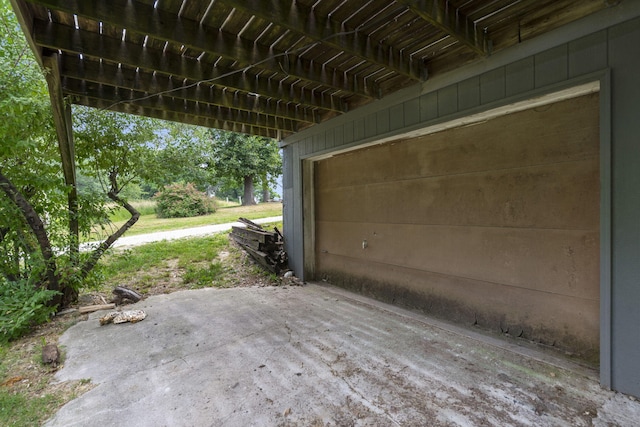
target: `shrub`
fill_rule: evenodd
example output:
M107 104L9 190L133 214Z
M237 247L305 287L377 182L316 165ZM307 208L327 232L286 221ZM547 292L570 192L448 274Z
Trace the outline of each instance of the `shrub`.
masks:
M159 217L166 218L192 217L211 213L215 211L214 203L206 194L197 190L194 185L190 183L185 184L177 183L165 187L164 189L155 195L156 203L156 212Z
M18 338L28 331L32 326L43 323L49 320L52 314L56 312L56 307L51 307L46 305L57 292L45 289L36 288L26 280L11 282L0 280L0 341L8 341Z

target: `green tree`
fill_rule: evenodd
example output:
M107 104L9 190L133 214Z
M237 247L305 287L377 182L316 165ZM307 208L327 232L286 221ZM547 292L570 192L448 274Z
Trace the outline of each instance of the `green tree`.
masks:
M211 130L212 144L212 161L210 165L220 180L229 180L244 187L243 205L250 205L255 204L254 195L254 182L261 181L265 201L269 199L269 188L272 179L280 175L282 167L282 160L275 140L266 138L219 130Z
M159 122L155 120L132 115L92 109L85 107L75 106L74 113L76 150L79 167L85 175L99 181L108 198L118 206L125 208L131 215L130 219L111 234L92 252L79 271L80 279L84 280L89 274L105 251L139 219L140 213L120 194L129 184L137 185L148 161L152 147L157 145ZM99 204L100 196L92 198L98 201L96 209L88 205L84 207L94 218L104 211L104 204ZM85 221L90 227L94 224L90 221Z
M201 191L207 191L213 183L213 173L207 166L211 160L210 140L208 129L180 123L166 122L158 136L158 145L152 150L151 155L145 169L144 179L147 184L152 184L158 189L174 183L192 183Z
M0 227L0 266L4 280L9 282L28 278L34 289L45 288L58 292L52 302L61 303L64 297L73 298L73 292L62 284L61 270L53 250L52 239L57 243L64 242L68 237L65 233L65 227L59 219L66 208L68 190L63 184L47 89L42 72L34 59L7 1L0 0L0 196L0 214L2 219Z
M79 121L76 153L85 174L103 183L108 196L89 190L78 199L80 208L73 220L77 220L83 233L88 233L96 223L101 223L107 218L106 203L113 200L132 212L132 218L125 226L112 234L92 252L79 255L73 250L78 237L70 226L69 197L75 190L65 185L47 88L44 75L34 57L6 0L0 0L0 288L0 310L10 306L10 313L0 315L0 331L20 320L17 331L50 313L45 305L62 308L74 300L79 287L93 269L102 254L137 218L136 211L118 195L127 184L134 181L143 168L144 154L148 142L153 140L155 135L149 122L86 109L77 110ZM30 288L34 298L27 298Z

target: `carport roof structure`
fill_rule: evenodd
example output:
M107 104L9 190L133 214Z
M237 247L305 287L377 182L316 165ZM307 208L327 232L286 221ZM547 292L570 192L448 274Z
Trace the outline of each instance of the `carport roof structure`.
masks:
M275 138L281 140L299 131L355 109L391 93L488 56L606 7L613 1L591 0L304 0L10 0L30 44L42 66L49 69L47 77L55 110L64 98L75 104ZM69 135L69 120L65 120L64 108L58 108L56 116L60 136Z

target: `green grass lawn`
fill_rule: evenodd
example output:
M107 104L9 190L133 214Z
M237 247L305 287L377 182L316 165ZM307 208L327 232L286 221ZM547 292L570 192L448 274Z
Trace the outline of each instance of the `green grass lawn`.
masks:
M120 283L128 281L135 276L143 276L138 282L139 288L147 288L145 282L151 284L160 278L153 276L158 273L158 269L164 268L169 261L175 261L174 268L185 270L193 275L198 267L199 274L204 275L207 269L208 271L221 250L228 248L229 243L227 233L222 233L211 236L155 242L136 247L123 251L116 251L105 256L100 261L103 276L108 287L113 287L113 283Z
M239 217L244 217L250 219L255 219L282 215L282 204L278 202L264 203L252 206L234 206L218 208L216 212L212 214L201 216L185 218L159 218L147 204L140 208L142 214L138 222L124 235L128 236L180 229L208 225L227 223L237 221ZM105 233L110 233L118 227L125 223L128 217L122 218L120 212L112 220L112 224L107 225L105 231L99 233L94 232L84 241L100 240L105 237ZM138 209L138 204L133 205Z

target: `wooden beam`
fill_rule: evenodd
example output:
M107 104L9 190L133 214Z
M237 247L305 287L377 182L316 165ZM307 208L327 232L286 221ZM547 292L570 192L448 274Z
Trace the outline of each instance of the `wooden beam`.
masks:
M93 312L102 310L115 309L116 305L115 303L107 303L109 304L93 305L79 307L79 313L82 314L92 313Z
M279 129L295 133L299 127L299 122L293 120L270 116L256 112L247 111L178 99L170 96L161 96L145 97L144 93L120 89L105 85L97 85L91 93L85 92L81 81L67 79L65 85L65 92L79 98L83 97L100 99L106 103L106 109L115 104L124 103L131 104L136 106L175 113L186 114L190 116L206 118L213 118L223 122L230 122L251 125L271 129Z
M335 116L335 112L292 103L282 102L276 99L252 95L245 93L226 90L208 84L196 85L184 85L184 81L175 79L159 74L146 73L142 71L136 71L128 67L118 67L110 63L87 60L81 60L78 56L62 55L63 90L68 90L77 94L83 94L90 95L93 87L99 84L108 85L122 89L139 91L146 94L157 93L165 93L169 96L195 102L260 113L282 118L311 123L318 123L327 118ZM72 87L67 83L67 79L84 81L83 88L76 84Z
M205 127L214 128L253 135L263 136L280 140L294 132L266 128L247 123L224 121L211 117L194 116L186 113L155 109L136 105L128 103L124 103L113 105L108 101L86 97L75 97L73 103L100 109L106 109L108 106L110 111L114 111L148 117Z
M314 10L294 0L275 0L271 1L257 0L217 0L222 3L242 11L249 15L257 16L276 25L301 34L321 44L357 57L399 74L417 81L423 80L425 76L424 64L420 61L414 61L392 47L379 43L372 43L369 37L362 32L345 30L340 23L326 16L319 16L315 14Z
M75 164L75 154L70 105L66 103L62 92L59 54L55 53L41 59L48 72L45 75L48 86L60 154L65 183L68 187L69 230L71 238L70 251L72 259L76 261L79 253L79 233L77 188Z
M475 52L481 55L485 55L488 53L489 43L482 29L476 27L473 21L461 13L447 0L396 0L396 3L402 4L409 8L412 12L419 16L430 24L452 37Z
M188 48L237 61L239 69L249 66L261 69L285 72L290 76L338 90L346 91L366 97L373 98L378 92L376 85L365 81L362 77L355 77L340 70L334 69L290 53L275 51L269 46L265 46L218 29L204 26L199 23L141 2L128 0L28 0L55 10L59 10L98 22L124 28L131 32L178 45L183 45Z
M74 153L72 125L67 113L67 108L62 90L59 57L57 53L43 58L43 63L47 70L45 75L48 86L56 129L60 151L62 156L63 172L67 185L75 185L75 157Z
M10 0L11 5L22 30L25 35L26 40L34 54L36 60L41 67L44 68L42 57L42 51L38 45L35 42L32 35L33 31L33 24L34 20L31 12L23 1L15 0Z
M188 57L152 49L87 31L81 30L51 22L36 20L34 27L36 43L40 46L80 55L85 55L115 63L120 63L135 68L139 67L150 72L154 71L170 76L183 78L195 81L206 81L217 86L231 88L249 93L256 93L270 97L276 97L284 101L298 103L305 105L318 105L322 108L346 113L348 107L343 98L336 96L305 89L299 86L233 69L226 69Z

